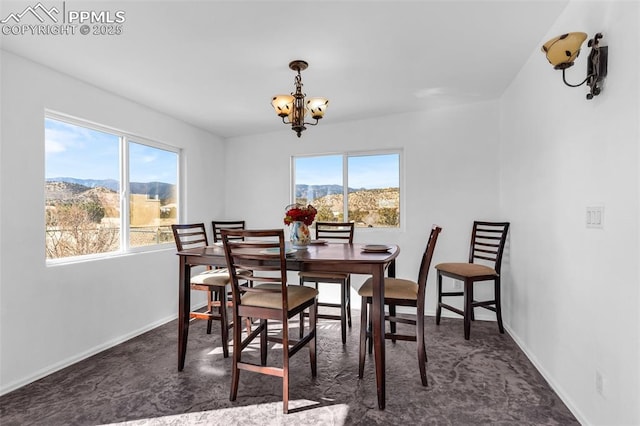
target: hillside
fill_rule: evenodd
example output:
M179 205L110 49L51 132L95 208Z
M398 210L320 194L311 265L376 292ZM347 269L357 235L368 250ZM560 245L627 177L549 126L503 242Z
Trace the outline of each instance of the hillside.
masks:
M385 188L383 189L365 189L355 190L349 193L349 220L355 221L358 226L397 226L399 223L399 188ZM342 220L343 212L343 193L334 194L336 193L313 199L312 203L318 210L317 220ZM305 198L298 201L304 203Z
M342 194L343 190L343 186L339 185L317 185L297 184L295 189L296 193L296 198L306 198L317 199L323 197L327 195ZM361 189L348 188L348 193L364 190L363 188Z
M48 178L46 181L47 188L46 195L47 200L59 199L59 197L69 198L71 192L75 194L94 188L102 188L117 192L120 190L119 185L119 181L112 179L99 180L89 179L81 179L65 177L58 177L54 178ZM161 182L130 182L130 190L132 194L142 194L146 195L150 198L156 198L160 200L163 205L175 202L175 185Z

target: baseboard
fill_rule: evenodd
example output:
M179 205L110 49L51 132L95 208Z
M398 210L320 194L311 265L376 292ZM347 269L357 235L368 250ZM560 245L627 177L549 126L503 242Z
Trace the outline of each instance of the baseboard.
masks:
M484 313L476 311L475 314L475 319L482 321L496 321L495 313L489 312ZM449 310L443 309L440 317L447 318L451 318L460 319L463 317ZM397 312L405 314L415 314L416 312L415 308L405 307L397 307ZM437 316L435 310L425 310L425 316L433 317Z
M94 347L82 353L73 356L44 368L25 378L11 383L0 388L0 396L10 392L49 375L101 352L147 332L176 319L178 315L172 315L147 325L141 328Z
M505 323L504 327L506 331L538 371L549 384L550 386L580 423L584 425L588 424L587 419L577 407L573 400L569 397L565 391L542 366L535 356L513 330ZM489 313L484 315L475 313L475 320L496 321L495 314ZM461 316L443 309L441 317L456 318L460 319ZM425 316L435 317L435 310L425 312ZM415 313L415 309L413 312L406 313Z
M542 366L535 356L511 328L506 323L504 326L506 331L538 371L549 384L550 386L576 418L580 424L585 425L589 424L586 418L577 407L573 401L564 390Z

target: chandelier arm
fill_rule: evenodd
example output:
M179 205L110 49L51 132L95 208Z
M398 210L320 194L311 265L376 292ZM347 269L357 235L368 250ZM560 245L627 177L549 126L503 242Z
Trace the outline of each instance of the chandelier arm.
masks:
M591 74L586 77L581 83L577 84L571 84L566 81L565 74L565 69L562 69L562 75L563 81L567 86L572 87L578 87L582 85L588 81L594 74Z
M306 125L310 125L314 126L318 124L319 123L319 119L316 119L315 123L309 123L305 122L302 124Z

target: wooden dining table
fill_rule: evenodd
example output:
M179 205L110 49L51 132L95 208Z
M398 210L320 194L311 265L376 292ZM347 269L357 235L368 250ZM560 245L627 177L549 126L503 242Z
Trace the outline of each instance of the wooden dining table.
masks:
M385 386L385 333L384 310L384 282L385 270L389 277L395 277L395 261L400 251L398 245L388 245L388 251L380 252L364 252L365 244L357 244L330 243L322 245L311 245L306 249L298 250L287 256L287 269L293 271L322 272L342 272L356 274L371 275L373 282L373 302L371 308L373 341L378 404L379 409L384 409L386 397ZM178 371L184 370L187 336L189 327L191 267L199 265L227 267L222 246L209 246L209 247L184 250L177 253L180 260L179 286L178 329Z

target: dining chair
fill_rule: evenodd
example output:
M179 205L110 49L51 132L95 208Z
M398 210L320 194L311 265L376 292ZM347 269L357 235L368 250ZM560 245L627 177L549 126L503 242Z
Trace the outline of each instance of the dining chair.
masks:
M212 234L214 239L214 243L222 243L222 240L220 231L223 229L245 229L245 221L243 220L227 221L229 220L220 221L222 220L215 220L211 222L212 226Z
M222 244L221 229L245 229L245 220L236 220L232 221L226 220L223 221L219 220L215 220L211 222L212 226L212 233L214 240L214 244ZM250 331L252 326L252 318L246 318L245 321L247 329ZM230 238L242 241L245 239L242 237L232 237ZM250 286L254 285L251 280L245 283Z
M325 313L318 313L318 318L340 320L341 322L342 343L346 344L346 333L347 325L350 329L352 325L351 317L350 286L350 274L346 273L322 272L300 272L299 277L300 285L305 285L305 283L314 283L317 290L320 283L338 284L341 286L340 303L318 302L319 307L340 308L340 315ZM325 240L329 243L334 242L349 243L353 243L354 233L354 222L345 223L331 222L316 222L315 233L315 240ZM301 314L300 323L300 332L302 336L304 328L304 319Z
M203 291L207 292L207 312L189 312L190 319L202 319L207 320L207 334L211 334L212 322L216 320L221 322L221 336L224 359L229 356L228 344L230 327L227 314L227 286L230 282L230 276L226 268L213 268L209 266L207 270L191 277L190 284L190 289ZM178 251L207 246L208 242L204 223L195 223L193 224L172 224L172 230ZM183 345L187 342L179 342Z
M318 291L314 288L296 285L287 286L286 249L283 229L263 230L242 230L222 229L221 234L227 263L231 278L233 301L233 347L230 401L236 400L238 390L240 370L282 377L283 412L288 414L290 374L290 358L302 348L308 345L312 377L316 377L317 372L316 353L316 320ZM309 311L310 325L308 333L298 340L290 339L289 319L305 311ZM281 366L267 366L268 342L280 343L282 349ZM245 348L258 337L260 345L260 359L246 359ZM259 325L242 336L241 317L248 317L259 320ZM269 320L281 323L281 332L279 336L269 335ZM252 280L254 284L253 288L239 284L244 280ZM243 242L234 238L246 238Z
M472 231L469 255L469 261L465 263L441 263L435 266L438 275L437 282L437 297L436 324L440 323L442 307L463 316L464 322L464 337L468 340L470 336L470 322L475 319L474 314L474 308L481 307L495 312L500 333L504 333L501 311L500 275L502 258L510 222L494 222L474 221ZM474 283L484 281L494 281L494 300L474 301ZM463 291L452 291L442 292L442 276L463 282ZM442 297L463 296L463 310L442 302Z
M409 324L416 326L414 334L402 334L397 332L393 326L390 333L385 333L385 339L394 340L417 341L418 362L422 385L427 386L426 364L427 359L424 328L425 293L428 274L437 240L442 228L435 225L431 229L420 266L417 281L407 279L393 278L388 277L384 278L384 304L389 307L389 313L385 317L385 321L389 321L390 325L397 323ZM369 341L369 353L371 353L372 341L370 307L373 296L373 281L369 277L357 292L362 297L361 312L359 359L359 378L363 378L366 346L367 340ZM395 311L398 306L416 307L416 319L396 316Z

